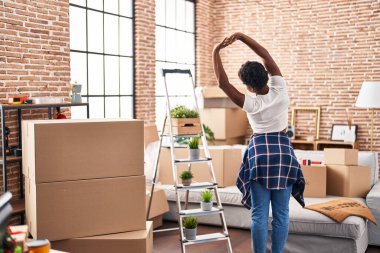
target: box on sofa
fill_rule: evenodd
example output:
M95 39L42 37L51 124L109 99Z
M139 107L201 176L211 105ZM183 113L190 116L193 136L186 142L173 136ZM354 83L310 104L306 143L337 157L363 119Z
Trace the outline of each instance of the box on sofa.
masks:
M326 196L326 176L327 170L326 166L322 165L314 165L310 166L302 166L302 170L305 180L306 184L304 193L304 197L321 198L327 197Z
M334 148L328 148L324 149L324 163L327 165L358 165L358 150L356 149L332 149Z
M329 195L347 197L365 197L371 188L371 168L364 166L356 166L334 165L327 165L327 194Z

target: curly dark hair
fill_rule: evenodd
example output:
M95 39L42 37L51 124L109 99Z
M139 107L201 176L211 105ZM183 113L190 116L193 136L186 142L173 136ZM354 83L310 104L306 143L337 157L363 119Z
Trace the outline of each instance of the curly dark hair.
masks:
M259 90L264 87L267 83L269 79L268 74L265 68L261 63L254 61L248 61L242 65L238 73L239 77L244 84L250 86L256 90Z

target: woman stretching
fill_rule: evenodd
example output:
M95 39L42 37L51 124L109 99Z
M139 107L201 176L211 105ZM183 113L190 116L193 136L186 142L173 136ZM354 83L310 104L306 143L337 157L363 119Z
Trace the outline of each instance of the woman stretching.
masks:
M213 53L213 62L215 74L220 88L229 96L231 100L245 111L254 133L251 138L244 156L236 184L243 195L242 204L252 212L251 219L252 250L256 253L265 253L268 235L268 224L269 206L271 202L273 220L271 237L272 241L272 253L282 253L288 235L289 213L289 205L290 193L294 196L300 204L304 206L303 194L305 183L301 170L296 158L290 141L286 134L286 129L288 122L288 112L289 100L285 81L277 65L267 50L250 37L241 33L235 33L215 46ZM222 64L220 56L220 50L235 42L236 40L240 40L253 50L262 59L264 66L260 62L248 61L241 66L238 75L252 95L240 93L229 81ZM267 85L270 73L270 86Z

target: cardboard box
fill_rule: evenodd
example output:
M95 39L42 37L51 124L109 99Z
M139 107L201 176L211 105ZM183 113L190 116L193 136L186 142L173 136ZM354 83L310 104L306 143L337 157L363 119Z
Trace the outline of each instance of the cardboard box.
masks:
M327 170L326 166L322 165L313 165L309 166L302 166L302 170L305 180L306 184L304 193L304 197L319 198L325 198L326 196L326 180Z
M25 176L37 183L41 183L111 177L134 176L144 175L144 144L143 121L132 120L26 120L22 122L23 132L23 153L27 155L23 157L23 172Z
M163 215L164 214L169 211L169 207L165 191L161 189L155 187L153 195L153 198L149 215L149 220L153 221L153 228L155 229L163 225ZM150 196L151 186L147 186L146 189L146 211L148 208L149 203L150 199Z
M169 207L165 191L161 189L155 187L153 195L153 199L152 201L150 213L149 215L149 219L151 219L160 215L164 214L169 211ZM148 209L148 205L150 200L150 195L151 187L147 185L146 190L146 206Z
M89 237L77 238L59 241L52 242L52 247L56 249L67 251L71 253L101 253L110 252L146 253L153 253L153 235L152 222L148 221L146 224L146 229L131 232L112 234Z
M245 136L247 132L248 126L248 122L247 117L245 112L239 108L235 109L215 108L206 108L200 110L200 114L202 119L202 123L209 127L214 133L215 139L220 140L224 140L230 138Z
M371 168L363 166L356 166L334 165L327 165L327 194L329 195L347 197L365 197L371 188Z
M204 98L228 98L228 97L224 91L217 86L204 86L206 87L202 87L201 91ZM234 86L238 91L245 94L247 91L247 89L245 85L237 85L235 86Z
M213 146L208 148L209 149L217 183L221 187L231 186L235 185L237 176L239 171L242 160L242 153L241 149ZM159 165L159 181L163 184L173 184L172 168L171 163L171 156L169 148L162 148ZM193 164L191 168L194 175L193 181L202 182L210 182L211 178L208 167L206 163L200 164ZM175 148L176 159L183 159L188 158L188 148ZM178 177L181 172L188 169L187 164L179 164L177 167ZM201 156L204 157L204 151L201 149Z
M25 198L29 200L26 203L27 222L31 235L36 239L49 239L50 241L67 239L72 238L131 231L144 229L146 220L145 209L145 176L132 176L128 177L112 178L46 183L34 184L30 179L26 178Z
M156 125L151 125L149 126L145 126L144 129L144 144L145 148L151 143L159 140L159 137Z
M327 165L358 165L358 150L356 149L331 149L328 148L324 149L324 163Z
M240 145L244 144L245 138L245 136L240 136L242 137L229 138L222 140L215 140L212 142L208 142L209 145L213 146L230 145Z

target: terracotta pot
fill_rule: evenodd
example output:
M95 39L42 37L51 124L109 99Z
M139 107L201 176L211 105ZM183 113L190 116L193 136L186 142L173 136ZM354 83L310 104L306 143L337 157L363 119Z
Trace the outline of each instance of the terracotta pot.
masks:
M192 181L192 179L182 179L182 184L185 186L190 186L190 185Z

